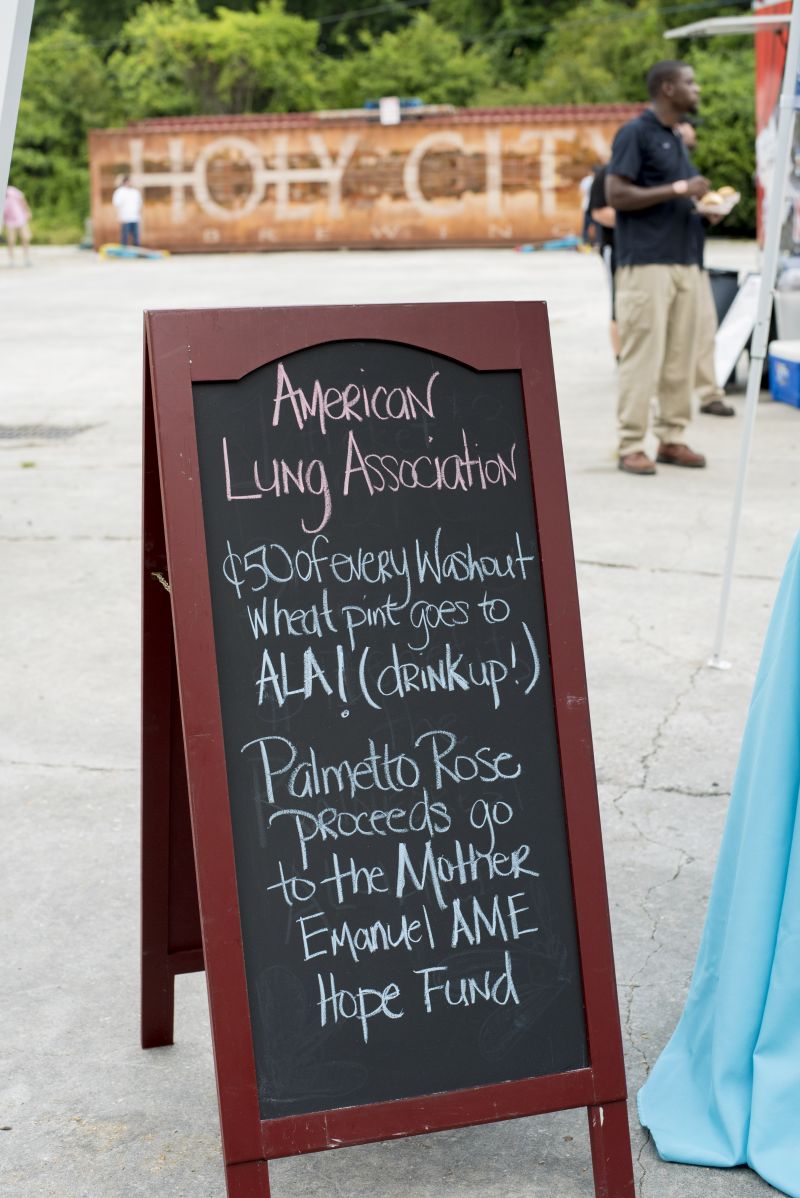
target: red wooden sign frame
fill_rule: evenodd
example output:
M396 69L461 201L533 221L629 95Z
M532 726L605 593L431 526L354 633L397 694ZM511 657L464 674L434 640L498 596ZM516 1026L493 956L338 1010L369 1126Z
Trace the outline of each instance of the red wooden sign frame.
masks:
M624 1072L575 572L546 307L543 303L489 303L166 311L145 313L143 554L142 915L142 1046L172 1044L175 974L206 968L228 1198L269 1198L268 1160L279 1157L583 1106L587 1108L597 1198L634 1198ZM329 341L373 339L398 342L447 356L480 371L518 370L523 391L546 613L590 1064L567 1073L413 1098L262 1121L260 1117L237 894L192 398L193 382L234 380L284 355Z

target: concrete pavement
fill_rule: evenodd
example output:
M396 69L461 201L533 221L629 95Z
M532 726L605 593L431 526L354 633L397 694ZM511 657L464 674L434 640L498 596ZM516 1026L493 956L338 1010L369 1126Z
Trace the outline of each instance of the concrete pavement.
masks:
M0 435L3 679L0 695L0 961L0 1193L56 1198L208 1198L225 1193L203 975L179 978L175 1047L143 1053L138 1045L138 694L141 315L143 307L544 298L549 303L575 543L629 1085L634 1095L679 1017L695 955L760 646L781 572L798 526L800 411L769 401L760 404L726 647L734 668L725 673L707 669L742 425L739 394L736 420L698 416L689 442L710 457L705 472L662 468L656 478L631 478L616 471L614 448L615 368L607 345L605 281L597 257L570 253L521 255L505 250L203 256L148 262L106 261L73 249L41 249L28 270L1 262ZM402 1198L588 1198L593 1192L585 1113L580 1111L277 1162L270 1168L274 1198L319 1198L333 1194ZM630 1104L639 1198L765 1198L774 1191L745 1168L722 1172L660 1163ZM757 257L751 244L712 243L710 263L754 269Z

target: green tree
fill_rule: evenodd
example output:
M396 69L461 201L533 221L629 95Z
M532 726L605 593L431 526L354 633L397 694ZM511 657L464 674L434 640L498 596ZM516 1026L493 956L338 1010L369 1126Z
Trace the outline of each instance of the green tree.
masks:
M260 3L256 11L244 12L218 7L213 18L203 14L196 0L170 0L141 6L123 28L119 46L108 62L129 120L148 116L307 110L319 106L319 66L316 48L318 29L315 23L285 12L282 0Z
M755 164L754 50L752 38L726 38L724 54L718 41L693 48L686 55L701 85L700 119L697 131L697 146L693 156L700 171L709 177L713 186L732 185L742 196L740 203L718 228L719 236L734 233L751 234L755 226L756 199L754 178Z
M542 48L548 34L557 24L569 22L575 0L431 0L430 13L442 26L458 33L465 45L480 45L490 57L498 103L510 96L513 88L524 88L530 78L536 56Z
M211 50L211 59L218 70L217 91L227 112L277 112L310 110L320 105L319 73L321 64L317 51L318 27L315 22L285 12L283 0L270 0L260 4L255 12L237 12L224 8L216 10L217 19Z
M78 30L75 20L68 15L29 45L10 178L24 190L34 214L34 232L38 239L79 237L89 208L87 130L107 123L114 105L101 57L89 40Z
M361 34L366 33L373 37L379 36L385 32L397 30L410 20L417 5L427 6L428 0L381 0L371 3L367 0L354 4L345 4L340 0L287 0L287 11L317 21L320 27L320 48L334 57L340 57L358 46Z
M72 18L75 28L85 35L103 53L111 49L124 23L132 14L141 0L88 0L36 0L33 13L32 33L34 37L60 26L65 17Z
M569 19L554 26L548 35L537 63L539 74L530 83L526 93L532 102L546 104L583 103L604 103L641 100L646 98L644 81L647 70L654 61L673 55L674 51L663 39L663 19L656 0L640 0L632 10L613 0L586 0L573 9Z
M731 0L727 5L718 0L659 0L659 6L663 13L666 27L673 28L685 25L703 18L730 15L750 14L753 6L751 0Z
M408 25L396 32L387 32L376 40L365 34L362 39L363 48L353 53L329 73L327 90L329 102L347 107L360 106L367 100L386 95L417 97L428 103L470 104L479 90L488 86L491 78L490 62L479 47L463 51L458 35L441 27L428 14L419 13Z
M574 7L574 0L431 0L429 12L438 22L457 33L467 42L501 39L516 44L526 43L533 50L540 49L549 31L559 23L569 23L569 16Z

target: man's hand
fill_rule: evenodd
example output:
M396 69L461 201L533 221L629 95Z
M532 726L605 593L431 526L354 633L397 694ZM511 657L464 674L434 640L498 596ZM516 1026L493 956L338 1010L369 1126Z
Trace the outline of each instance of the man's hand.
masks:
M626 177L608 173L606 180L606 193L609 205L618 211L638 211L673 199L677 196L688 197L692 199L702 198L710 189L710 181L701 175L651 187L640 187Z
M614 208L610 206L605 206L601 208L591 210L591 217L594 222L606 228L614 228L616 223L616 212Z
M687 189L686 194L690 197L698 199L702 198L711 189L710 181L704 176L699 175L687 180Z

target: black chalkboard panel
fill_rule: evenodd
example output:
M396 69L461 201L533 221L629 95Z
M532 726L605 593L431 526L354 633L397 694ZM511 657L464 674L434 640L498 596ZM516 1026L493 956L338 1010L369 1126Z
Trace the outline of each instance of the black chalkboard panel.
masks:
M478 372L444 357L389 341L337 341L296 352L232 382L192 384L241 923L261 1116L270 1119L566 1072L587 1065L587 1045L533 495L520 378L515 371Z

